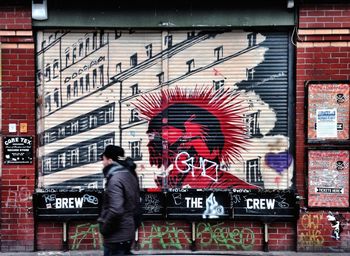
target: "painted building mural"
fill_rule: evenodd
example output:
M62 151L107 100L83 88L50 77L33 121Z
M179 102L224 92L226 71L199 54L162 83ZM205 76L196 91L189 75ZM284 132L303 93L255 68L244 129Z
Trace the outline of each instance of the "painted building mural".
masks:
M143 188L210 188L289 189L293 184L293 159L290 150L289 117L288 54L288 35L284 33L263 33L240 31L116 31L99 30L95 31L43 31L37 33L37 79L37 127L39 136L38 161L38 188L103 188L103 182L101 170L100 155L107 144L121 145L137 164L140 183Z

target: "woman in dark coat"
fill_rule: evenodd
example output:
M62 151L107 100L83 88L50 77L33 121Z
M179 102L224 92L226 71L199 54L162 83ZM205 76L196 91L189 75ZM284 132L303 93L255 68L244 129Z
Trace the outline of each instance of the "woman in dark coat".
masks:
M112 145L108 145L102 155L103 171L104 176L106 179L105 190L102 208L98 221L100 225L100 231L104 239L104 256L125 255L130 253L130 249L135 237L136 224L135 223L134 217L138 210L139 198L139 188L137 176L135 171L136 165L131 158L124 158L124 150L120 147Z

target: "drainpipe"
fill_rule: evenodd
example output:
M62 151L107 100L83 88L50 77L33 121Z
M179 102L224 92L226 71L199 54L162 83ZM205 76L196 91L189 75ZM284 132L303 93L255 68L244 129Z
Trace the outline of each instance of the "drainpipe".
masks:
M268 241L269 237L268 230L268 223L264 223L264 235L263 250L265 252L269 252Z
M68 224L67 222L63 222L63 251L68 251L69 247L68 249L68 238L67 240L68 234Z
M139 250L139 240L138 242L139 238L139 236L138 229L139 231L138 227L135 232L135 249L138 250Z
M194 222L190 223L192 224L192 235L191 240L192 238L191 245L191 251L196 251L196 223Z

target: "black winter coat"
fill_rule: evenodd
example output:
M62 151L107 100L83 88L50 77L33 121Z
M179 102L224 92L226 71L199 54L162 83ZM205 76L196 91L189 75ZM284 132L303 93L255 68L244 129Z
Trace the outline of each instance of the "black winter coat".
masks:
M135 170L136 166L130 158L125 161L119 161L107 166L102 170L106 179L106 183L102 207L98 221L100 225L100 231L104 238L104 244L113 244L117 242L121 242L135 239L135 225L134 216L140 199L138 181Z

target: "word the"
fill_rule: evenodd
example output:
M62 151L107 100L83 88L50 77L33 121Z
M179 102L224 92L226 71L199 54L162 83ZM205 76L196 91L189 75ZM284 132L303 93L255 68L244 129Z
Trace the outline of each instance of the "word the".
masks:
M203 206L202 204L203 198L197 198L185 197L186 203L186 207L191 208L189 207L194 208L202 208Z

